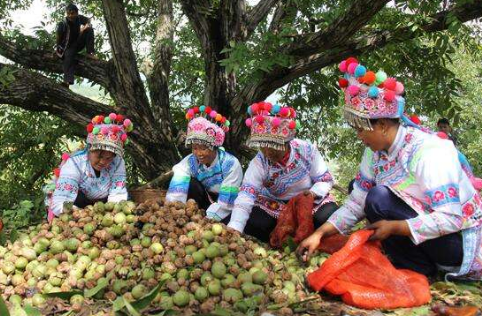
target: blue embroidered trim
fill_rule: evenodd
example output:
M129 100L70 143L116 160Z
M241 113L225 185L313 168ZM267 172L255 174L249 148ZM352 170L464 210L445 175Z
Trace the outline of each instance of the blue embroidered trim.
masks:
M474 227L469 229L462 231L463 243L463 248L464 246L463 253L464 253L463 258L462 264L460 269L458 272L450 273L446 273L445 278L446 282L452 278L457 278L464 275L468 274L475 258L475 256L479 249L480 233L480 227Z
M312 180L314 183L321 182L329 182L333 181L333 178L330 172L328 171L326 171L326 172L319 176L313 177Z
M459 190L459 185L454 183L450 184L444 185L432 190L428 190L424 193L425 195L426 201L430 204L432 208L437 207L448 204L455 203L460 203Z
M186 176L183 176L179 177L173 177L170 183L168 191L170 193L182 193L187 194L189 189L190 177Z
M253 200L257 200L256 199L257 190L255 186L249 184L245 184L240 187L239 195L240 194L246 195L249 199Z
M355 178L355 183L362 191L367 192L374 186L376 185L375 181L372 180L366 177L360 172L359 172Z

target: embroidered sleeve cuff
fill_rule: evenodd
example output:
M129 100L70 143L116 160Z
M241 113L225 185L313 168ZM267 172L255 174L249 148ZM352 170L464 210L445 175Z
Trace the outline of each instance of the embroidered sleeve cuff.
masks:
M228 225L228 227L229 227L238 231L241 233L243 233L244 229L246 224L239 221L230 221Z
M108 202L112 202L116 203L122 201L128 200L128 195L126 191L125 193L119 194L109 195L108 198Z
M331 219L327 220L327 222L331 223L338 231L340 234L344 235L348 234L342 230L341 227L338 226L335 220L329 220Z
M409 237L415 245L417 245L425 241L426 239L419 232L418 233L416 227L420 228L422 224L422 220L416 217L406 220L406 221L409 227L411 235Z
M166 195L166 201L173 202L181 202L185 203L187 200L187 194L178 192L170 192L168 191Z

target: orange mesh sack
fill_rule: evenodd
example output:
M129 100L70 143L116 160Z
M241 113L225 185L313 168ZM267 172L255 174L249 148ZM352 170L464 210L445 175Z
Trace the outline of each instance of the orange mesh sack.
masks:
M280 248L289 236L294 236L294 242L298 244L303 240L312 234L314 230L313 217L312 213L313 209L314 199L311 194L305 196L303 193L291 198L286 207L281 213L277 221L277 224L270 236L270 245L276 248Z
M425 276L409 270L395 269L386 256L382 254L379 243L367 241L373 231L362 230L352 234L343 248L335 253L323 263L321 267L315 272L308 274L307 279L309 285L316 291L324 290L334 295L341 295L343 301L347 304L366 309L388 309L419 306L429 302L431 298L428 280ZM336 239L330 239L335 242L341 241ZM329 238L326 242L330 242Z

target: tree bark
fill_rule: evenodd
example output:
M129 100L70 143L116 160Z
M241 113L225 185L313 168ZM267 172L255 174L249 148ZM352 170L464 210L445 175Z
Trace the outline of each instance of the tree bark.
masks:
M1 55L10 60L27 68L55 73L63 74L62 66L62 62L58 57L53 55L53 51L28 49L11 42L0 33L0 55ZM88 79L96 83L110 91L111 82L109 74L113 69L113 64L110 62L99 60L93 60L84 58L79 54L78 65L75 70L75 75Z
M6 86L0 86L0 103L14 105L30 111L37 112L46 111L68 121L80 127L85 126L93 116L100 112L109 113L109 106L72 92L54 81L40 74L34 73L11 65L0 64L0 69L8 68L10 73L14 76L14 80Z
M173 147L169 129L162 129L162 123L155 119L148 100L145 89L138 70L136 57L133 50L124 6L121 0L102 0L103 10L114 60L116 89L113 97L118 108L129 116L136 124L136 129L131 133L136 153L134 159L140 171L149 179L164 171L180 158L178 152Z
M149 88L151 102L154 118L161 127L161 132L170 145L170 151L177 152L173 135L177 135L177 130L171 118L169 94L169 80L171 69L172 52L174 43L173 40L174 33L173 8L171 0L160 0L158 10L158 22L154 50L154 57L152 70L147 75L147 81Z

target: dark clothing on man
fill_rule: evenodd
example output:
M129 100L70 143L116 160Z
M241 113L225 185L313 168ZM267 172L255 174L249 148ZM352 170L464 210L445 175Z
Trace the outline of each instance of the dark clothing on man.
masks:
M80 31L81 25L85 25L90 23L90 20L86 17L82 15L78 15L74 21L66 19L58 24L57 29L57 45L60 46L63 51L63 60L64 82L71 84L74 82L75 60L76 54L86 48L87 54L94 54L94 33L92 27L87 28L81 33Z

